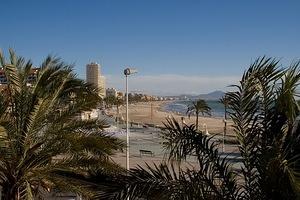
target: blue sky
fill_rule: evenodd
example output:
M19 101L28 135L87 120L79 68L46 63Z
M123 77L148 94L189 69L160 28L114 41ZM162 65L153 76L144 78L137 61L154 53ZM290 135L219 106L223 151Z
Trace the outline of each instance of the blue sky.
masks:
M107 86L124 89L124 78L121 71L127 66L135 66L140 71L131 80L131 89L157 94L203 93L218 89L225 90L227 85L237 82L243 72L256 57L264 55L280 58L284 65L300 57L300 1L234 1L166 0L138 0L134 1L116 0L81 0L30 0L26 1L8 0L0 0L1 9L0 16L1 21L0 42L0 47L6 54L9 47L14 48L18 54L32 59L35 64L39 64L47 54L57 55L70 63L75 63L75 69L79 77L85 78L85 66L88 62L95 61L102 65L102 71L107 77Z

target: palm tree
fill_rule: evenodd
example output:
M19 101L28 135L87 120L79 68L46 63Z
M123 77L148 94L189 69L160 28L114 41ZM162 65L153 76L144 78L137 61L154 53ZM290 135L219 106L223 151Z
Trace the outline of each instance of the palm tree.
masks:
M105 102L107 107L111 108L115 103L116 97L112 96L107 96L104 98L104 102Z
M229 102L227 101L229 101L227 97L226 96L225 94L222 98L220 98L219 102L220 100L220 104L221 102L224 106L224 118L226 121L227 117L227 110Z
M72 71L72 67L66 64L57 58L47 57L36 72L36 79L29 84L28 80L33 68L31 61L27 61L23 58L16 55L13 50L9 50L10 57L7 61L0 51L0 65L3 69L8 80L5 94L0 92L0 184L2 191L2 198L7 200L36 198L43 193L51 191L66 191L78 193L88 197L92 196L92 191L86 184L82 185L78 177L85 176L91 168L101 168L107 171L119 167L111 161L110 156L116 151L122 148L122 142L115 138L105 134L102 130L107 126L103 121L95 120L83 121L75 117L82 112L96 107L100 99L96 89L76 77ZM65 176L73 173L73 178Z
M224 136L226 136L227 130L227 109L229 102L227 101L229 101L227 97L226 96L225 94L220 100L220 104L221 102L224 106Z
M191 113L196 115L196 130L198 130L198 120L200 112L202 115L207 114L207 115L211 115L211 109L207 104L205 100L201 99L198 100L194 102L189 106L188 107L187 113L190 118Z
M181 127L175 119L169 120L165 124L166 130L163 134L164 146L169 153L169 160L176 160L183 163L188 157L192 156L196 158L199 166L194 168L176 166L165 163L145 168L138 167L129 171L129 175L125 174L119 176L119 187L115 186L105 193L115 198L124 199L128 197L132 199L144 198L151 199L179 199L188 200L192 199L235 200L296 199L300 199L300 158L300 110L296 99L298 86L300 82L300 60L294 63L286 69L280 68L277 60L263 57L256 60L243 75L239 85L234 86L237 90L226 94L228 101L229 115L233 122L234 132L239 143L238 147L242 158L240 169L235 169L226 157L221 158L212 137L204 135L201 131L197 131L194 125Z
M299 198L299 177L298 173L300 169L299 160L300 153L299 149L300 141L300 132L299 119L296 118L300 113L299 107L296 101L297 91L297 87L300 82L300 72L299 74L300 61L293 63L286 69L279 68L279 62L275 59L262 57L256 60L244 74L240 84L235 86L237 91L228 93L230 116L234 123L234 129L240 144L239 150L244 158L242 172L243 179L245 180L244 189L245 187L244 195L250 199L295 199Z

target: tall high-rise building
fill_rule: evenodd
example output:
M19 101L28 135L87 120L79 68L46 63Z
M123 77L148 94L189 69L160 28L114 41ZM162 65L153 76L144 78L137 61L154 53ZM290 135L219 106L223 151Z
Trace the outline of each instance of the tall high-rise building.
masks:
M103 97L105 97L106 93L105 84L105 78L102 74L101 76L101 67L99 64L92 62L86 65L86 80L89 84L90 83L99 89L99 95Z

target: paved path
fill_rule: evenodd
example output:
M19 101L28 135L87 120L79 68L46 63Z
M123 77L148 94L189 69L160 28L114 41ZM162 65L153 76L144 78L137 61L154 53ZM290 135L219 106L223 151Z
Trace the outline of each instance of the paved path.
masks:
M162 145L162 139L159 137L160 129L154 128L139 128L135 127L137 128L130 129L130 167L146 166L146 163L153 165L153 163L158 164L167 161L167 155ZM233 167L239 169L241 166L241 158L236 145L225 145L225 153L222 152L222 143L218 146L221 157L222 158L226 157L232 164ZM124 153L119 153L114 156L114 160L122 166L125 167L126 157L125 151ZM190 157L185 165L197 168L198 164L196 158ZM140 150L147 150L153 152L154 156L148 155L140 155ZM117 135L117 137L125 141L126 141L126 133L123 129L122 133ZM223 137L221 135L213 138L213 141L219 140Z

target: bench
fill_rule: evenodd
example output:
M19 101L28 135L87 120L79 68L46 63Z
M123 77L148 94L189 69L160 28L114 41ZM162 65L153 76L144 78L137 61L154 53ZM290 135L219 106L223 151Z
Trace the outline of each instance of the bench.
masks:
M151 151L147 150L138 150L140 151L140 155L142 158L142 155L149 155L153 156L155 154Z

